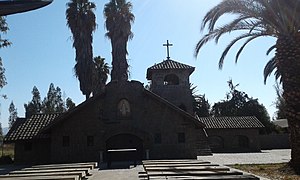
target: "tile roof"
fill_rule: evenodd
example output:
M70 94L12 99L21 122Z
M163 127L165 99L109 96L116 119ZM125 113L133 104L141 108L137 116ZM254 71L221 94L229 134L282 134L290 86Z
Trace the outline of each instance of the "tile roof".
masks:
M254 116L247 116L243 117L199 117L199 120L206 125L205 129L238 129L259 128L264 128L264 125Z
M156 64L152 66L147 69L147 79L151 78L152 75L152 71L155 70L165 70L172 69L189 70L191 74L193 72L195 68L191 66L184 64L178 62L173 60L164 60L163 62Z
M17 120L7 134L4 139L4 141L6 141L27 140L39 138L45 138L47 134L43 134L39 132L57 117L61 114L58 113L56 114L36 114L27 119L23 118L18 118Z
M149 69L155 70L160 69L194 69L194 67L184 64L177 62L173 60L164 60L163 62L156 64L148 68Z

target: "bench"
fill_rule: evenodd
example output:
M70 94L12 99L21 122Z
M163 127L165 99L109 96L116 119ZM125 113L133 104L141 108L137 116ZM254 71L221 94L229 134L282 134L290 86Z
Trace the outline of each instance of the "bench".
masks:
M112 157L116 154L123 153L132 153L133 155L133 160L135 168L137 164L137 162L136 164L137 160L137 149L111 149L107 150L107 168L110 168L111 166L112 161Z

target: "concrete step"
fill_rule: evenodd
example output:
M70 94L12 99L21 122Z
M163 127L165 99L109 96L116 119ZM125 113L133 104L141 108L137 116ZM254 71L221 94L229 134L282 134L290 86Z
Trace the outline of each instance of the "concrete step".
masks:
M230 169L229 167L219 166L214 167L216 166L202 167L204 166L200 167L190 166L192 167L144 167L147 172L154 171L175 171L173 172L182 171L211 171L215 172L222 171L230 171Z
M62 165L56 166L34 166L26 168L22 168L22 170L26 171L37 170L41 170L56 169L72 169L83 168L87 168L91 170L92 170L96 167L94 165L90 164L83 165L73 164L68 164L70 165L66 165L60 166Z
M144 165L144 167L207 167L216 166L220 166L217 164L146 164L148 165Z
M96 162L87 162L83 163L74 163L58 164L50 164L40 165L36 165L32 166L33 168L38 167L38 168L45 167L65 167L83 165L89 165L93 166L93 168L97 167L98 165L98 163Z
M211 171L178 171L174 172L170 171L147 171L147 175L150 177L155 176L219 176L234 175L243 175L243 173L238 171L233 171L229 170L231 171L219 171L215 172Z
M18 170L10 172L9 174L26 174L43 173L56 173L58 174L62 172L84 172L86 176L87 175L91 174L90 173L90 169L88 168L75 168L71 169L67 168L68 169L61 168L59 169L44 169L28 170Z
M23 173L15 174L9 174L9 176L21 177L25 177L42 176L78 176L80 180L81 179L85 177L86 177L86 175L85 171L75 171L71 172L43 172L29 173L25 173L21 174Z
M25 177L27 176L11 175L0 175L0 179L9 180L80 180L78 176L72 176L68 175L64 176L57 176L59 175L55 176L31 176Z
M154 164L209 164L211 163L207 161L193 160L145 160L147 161L143 161L141 162L145 165Z
M219 179L226 180L258 180L260 179L256 177L251 175L229 175L225 176L209 176L205 177L193 176L176 176L168 177L167 176L168 180L201 180L221 180ZM165 180L166 178L166 176L158 177L158 176L156 177L150 177L149 180Z

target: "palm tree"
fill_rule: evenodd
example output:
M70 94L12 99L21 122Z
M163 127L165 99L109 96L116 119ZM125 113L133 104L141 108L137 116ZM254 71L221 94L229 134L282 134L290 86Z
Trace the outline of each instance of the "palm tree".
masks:
M126 57L127 53L127 44L128 40L132 38L133 34L131 31L131 25L134 21L134 16L131 11L132 9L132 5L130 2L126 2L126 0L110 0L110 2L105 5L104 12L106 19L105 23L107 31L106 36L111 40L112 52L112 63L111 80L126 81L128 80L128 63Z
M100 57L102 56L96 56L98 57L94 57L94 66L95 70L94 73L95 73L93 77L93 94L96 94L103 91L104 88L107 80L108 79L109 69L110 69L108 63L105 62L105 58Z
M228 52L234 44L240 40L245 39L244 43L237 52L236 57L236 63L240 54L248 43L257 38L267 36L276 38L276 44L269 49L268 53L275 48L276 51L275 56L269 62L265 68L264 74L266 78L274 69L277 77L281 77L282 86L284 91L283 94L286 104L286 116L288 120L290 129L290 138L292 151L290 164L296 169L300 170L300 82L300 35L299 31L300 23L300 0L294 0L224 0L211 9L203 19L201 30L208 28L208 33L202 37L195 47L195 56L197 56L201 47L209 41L214 40L217 42L222 35L235 31L243 32L239 36L235 37L227 46L223 52L219 61L219 68L222 68L224 60ZM217 28L216 25L217 21L226 14L233 14L237 16L232 21Z
M66 16L67 24L71 31L73 36L73 46L76 51L76 57L75 59L76 63L74 67L75 74L78 79L80 83L80 89L87 100L92 92L92 88L93 64L93 54L92 50L93 34L96 28L96 18L94 12L95 8L96 8L95 4L86 0L71 0L67 5Z

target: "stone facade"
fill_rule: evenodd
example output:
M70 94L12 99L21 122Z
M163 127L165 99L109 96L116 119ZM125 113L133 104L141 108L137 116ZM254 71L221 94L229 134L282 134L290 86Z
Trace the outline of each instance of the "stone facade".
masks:
M212 152L258 152L261 150L259 137L259 130L265 126L254 116L246 116L242 117L201 117L198 119L206 125L205 128L209 138L209 142Z
M211 148L213 152L260 152L261 150L259 138L259 130L257 129L206 129L207 133L209 137L209 143Z
M206 155L211 153L208 143L208 139L204 130L204 124L186 112L155 94L145 89L142 83L135 81L118 83L116 82L111 82L107 85L104 93L89 99L76 107L76 108L53 119L39 134L44 134L49 136L49 138L44 138L43 143L40 141L32 141L32 147L28 151L25 146L30 141L20 141L16 142L16 158L17 162L43 163L47 161L53 163L72 162L95 161L99 161L101 153L105 161L107 157L106 150L113 149L136 148L137 150L139 159L184 158L195 158L199 155ZM119 160L126 160L126 156L121 156Z
M137 148L140 159L146 159L146 151L149 151L149 159L170 158L194 158L198 155L209 152L209 148L207 142L207 138L203 130L204 125L188 114L173 106L152 93L144 89L142 84L136 81L120 83L112 82L107 85L105 94L95 98L92 103L87 103L69 115L63 118L49 129L51 132L51 162L90 161L94 161L99 159L99 153L103 151L105 160L107 149ZM69 145L63 147L63 137L69 137ZM128 102L127 108L124 108L119 103L123 101ZM178 137L180 133L184 138L183 142L178 142ZM88 138L92 141L88 146ZM123 112L127 110L127 114Z
M21 118L15 123L4 139L5 143L15 142L15 163L35 164L98 161L108 159L108 150L115 149L137 149L137 159L167 159L196 158L200 155L211 155L211 149L216 152L240 152L259 151L258 130L264 126L254 117L204 117L198 118L193 115L192 96L190 88L189 76L194 71L193 67L168 59L147 69L147 79L151 81L149 90L145 89L142 83L135 81L113 81L106 85L104 92L93 97L80 104L73 109L62 114L41 114L33 115L27 119ZM132 159L130 154L120 153L114 156L115 160L127 160Z
M162 62L154 65L147 70L147 79L151 81L150 90L161 97L168 100L170 102L179 107L188 113L193 114L193 107L192 103L193 99L191 90L190 89L190 85L189 76L191 75L195 68L184 64L182 64L173 60L166 60Z

